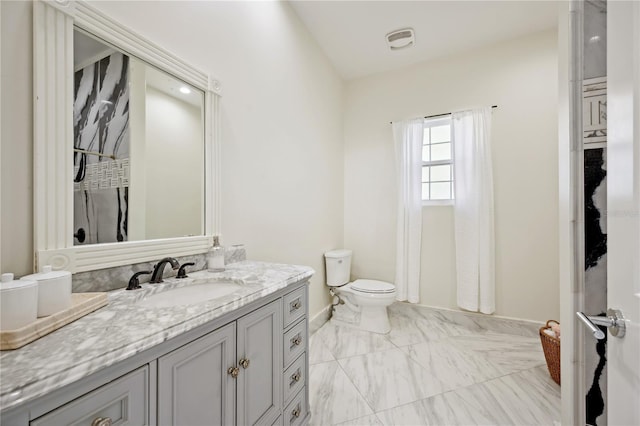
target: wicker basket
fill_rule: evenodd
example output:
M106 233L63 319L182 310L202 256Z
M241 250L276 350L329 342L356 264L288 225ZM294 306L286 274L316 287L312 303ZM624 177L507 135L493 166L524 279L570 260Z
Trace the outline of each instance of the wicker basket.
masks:
M547 335L543 330L551 328L550 323L554 323L559 324L559 322L554 320L548 320L545 326L540 328L539 332L543 350L550 375L553 380L559 385L561 384L560 365L560 341L558 338Z

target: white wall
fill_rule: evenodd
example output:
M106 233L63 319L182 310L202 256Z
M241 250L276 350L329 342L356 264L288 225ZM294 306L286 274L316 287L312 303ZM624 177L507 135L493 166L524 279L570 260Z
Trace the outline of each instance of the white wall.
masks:
M145 188L146 210L146 239L168 238L191 235L201 235L204 231L203 223L204 165L203 126L202 109L167 94L147 85L145 101L146 107L146 141L145 156L146 184Z
M17 276L32 272L33 262L33 176L32 159L33 155L32 108L33 99L32 62L32 9L30 3L1 1L1 52L2 56L0 81L2 124L1 132L2 155L0 168L1 200L2 209L0 217L2 232L1 238L2 272L15 272Z
M310 289L310 308L313 315L329 302L324 282L323 252L343 244L342 81L287 2L145 2L95 2L96 6L136 31L217 77L222 82L222 227L224 244L245 243L252 259L310 265L317 270ZM2 15L2 269L22 275L31 271L33 249L32 242L32 16L30 3L1 1Z
M146 104L146 64L134 57L130 57L129 64L129 123L130 141L129 152L130 164L144 164L146 156ZM145 240L146 227L145 223L147 214L146 197L147 173L145 167L130 167L130 183L128 191L128 222L127 235L129 241ZM142 140L144 143L135 143Z
M395 186L392 137L390 121L459 110L480 105L499 105L493 113L493 154L495 198L496 245L496 315L537 320L558 318L558 143L557 126L558 60L556 31L548 31L454 56L424 63L400 70L354 80L347 83L345 98L345 246L354 250L352 275L393 281L395 270ZM421 304L456 309L455 280L455 252L452 207L439 206L423 208Z

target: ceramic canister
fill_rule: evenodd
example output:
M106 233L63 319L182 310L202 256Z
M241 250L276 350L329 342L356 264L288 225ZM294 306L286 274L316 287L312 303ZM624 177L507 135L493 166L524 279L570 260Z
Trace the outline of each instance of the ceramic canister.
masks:
M20 279L24 280L36 281L38 284L38 317L42 317L51 315L71 307L71 296L72 282L71 273L67 271L53 271L51 265L46 265L42 268L42 272L26 276Z
M14 280L14 275L10 273L1 274L0 291L0 330L16 330L37 320L38 295L38 285L36 281L20 280Z

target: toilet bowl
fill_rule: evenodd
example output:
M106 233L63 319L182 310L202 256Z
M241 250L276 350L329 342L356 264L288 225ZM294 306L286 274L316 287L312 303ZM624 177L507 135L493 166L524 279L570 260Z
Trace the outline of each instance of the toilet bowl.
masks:
M395 286L388 282L366 279L358 279L349 283L351 258L352 251L344 249L325 252L327 283L334 298L331 322L338 324L376 333L385 334L391 330L386 307L394 302L396 294Z

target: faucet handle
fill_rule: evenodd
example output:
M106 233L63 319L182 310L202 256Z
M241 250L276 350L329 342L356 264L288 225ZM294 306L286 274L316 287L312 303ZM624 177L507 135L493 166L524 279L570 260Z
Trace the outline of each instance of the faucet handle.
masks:
M186 278L189 276L186 274L186 270L185 270L187 266L193 266L196 264L193 262L187 262L189 263L184 263L179 269L176 278L180 279L182 278Z
M151 274L151 271L141 271L134 273L134 274L129 281L128 286L125 290L134 290L139 289L141 288L138 277L141 275L147 274Z

